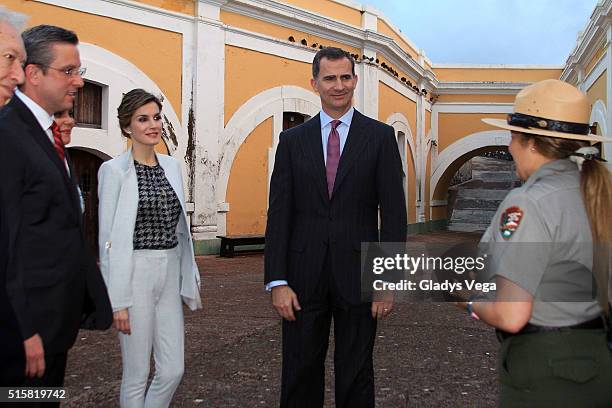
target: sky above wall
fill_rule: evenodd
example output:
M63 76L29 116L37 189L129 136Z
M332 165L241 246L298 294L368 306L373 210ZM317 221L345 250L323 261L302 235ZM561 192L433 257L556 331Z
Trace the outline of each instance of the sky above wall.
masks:
M361 0L362 4L372 5L383 13L387 19L419 48L424 50L426 55L433 63L450 64L498 64L563 65L575 46L578 33L586 28L589 19L598 1L593 0L408 0Z

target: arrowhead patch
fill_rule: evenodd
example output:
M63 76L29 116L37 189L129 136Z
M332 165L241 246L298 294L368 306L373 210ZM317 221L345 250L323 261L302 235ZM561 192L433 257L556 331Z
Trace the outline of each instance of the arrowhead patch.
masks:
M500 224L500 230L503 240L509 240L518 228L523 217L523 212L518 206L513 206L506 209L502 214Z

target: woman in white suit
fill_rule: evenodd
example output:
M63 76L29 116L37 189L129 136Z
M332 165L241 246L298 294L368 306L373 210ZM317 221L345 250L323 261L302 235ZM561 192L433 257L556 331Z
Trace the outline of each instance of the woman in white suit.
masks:
M193 311L201 307L199 288L200 277L195 263L191 237L186 217L181 169L178 161L170 156L156 154L154 146L160 142L162 127L160 99L141 89L135 89L125 94L118 109L119 122L123 135L131 139L132 147L129 151L103 164L99 171L99 221L100 265L108 290L114 314L114 326L119 332L123 366L120 400L121 407L167 407L181 379L184 368L184 331L182 301ZM155 375L145 397L151 351L155 362Z

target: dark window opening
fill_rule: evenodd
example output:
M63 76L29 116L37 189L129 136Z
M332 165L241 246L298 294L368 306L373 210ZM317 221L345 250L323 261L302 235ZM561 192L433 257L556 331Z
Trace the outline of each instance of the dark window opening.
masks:
M292 128L305 122L305 116L299 113L293 112L284 112L283 115L283 130L291 129Z
M90 128L102 128L102 86L86 81L84 87L78 90L77 96L75 100L72 116L75 118L76 126Z

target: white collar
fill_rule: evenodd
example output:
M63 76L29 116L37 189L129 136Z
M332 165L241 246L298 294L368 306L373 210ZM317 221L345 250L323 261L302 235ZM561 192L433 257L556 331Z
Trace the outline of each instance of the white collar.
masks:
M340 122L350 127L350 126L354 112L354 107L351 107L343 116L339 118ZM322 129L334 120L331 116L329 116L324 110L320 110L320 117L321 127Z
M35 117L42 128L46 132L51 126L54 120L54 116L49 114L39 105L35 102L29 97L18 89L15 90L15 95L25 104Z

